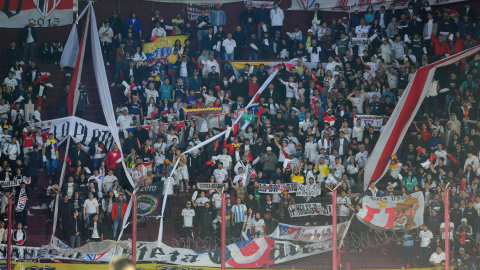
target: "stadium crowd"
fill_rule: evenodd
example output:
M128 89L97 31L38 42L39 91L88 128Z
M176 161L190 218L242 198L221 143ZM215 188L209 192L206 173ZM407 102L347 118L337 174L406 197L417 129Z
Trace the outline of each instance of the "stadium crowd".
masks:
M135 185L158 185L165 196L194 191L199 182L228 183L226 238L262 237L271 233L279 222L290 224L320 225L320 218L297 219L290 216L288 207L296 203L331 201L330 189L341 183L338 200L338 221L344 222L361 209L362 196L400 195L420 191L425 194L425 222L415 234L406 224L402 243L404 252L404 266L437 266L444 262L444 211L450 211L450 259L455 259L461 269L474 269L473 257L480 258L480 209L479 114L480 54L450 66L437 69L427 96L399 150L392 157L392 166L380 182L364 188L364 169L383 129L381 125L369 125L359 115L381 117L384 127L418 68L475 46L480 36L479 15L466 0L463 10L456 10L447 5L430 7L428 1L412 0L404 10L397 10L393 4L376 11L371 7L362 15L356 8L351 16L325 21L319 3L310 14L311 28L303 29L286 22L277 2L272 9L247 7L239 15L235 33L224 32L227 18L219 3L209 16L204 9L194 23L184 20L180 12L171 22L164 22L159 10L155 10L152 18L145 21L133 11L124 25L116 11L104 21L99 33L105 65L115 71L110 88L121 98L116 111L124 158ZM40 129L32 130L29 125L41 121L41 105L47 94L42 74L32 59L34 45L39 41L32 22L22 30L24 52L21 58L15 41L7 51L8 76L4 79L0 102L2 156L0 179L5 182L19 180L25 182L15 188L16 221L15 244L25 244L29 204L19 207L19 197L35 189L42 169L51 179L44 200L44 208L48 208L52 220L55 195L61 194L58 208L62 237L74 247L84 241L100 241L111 235L116 238L128 204L124 189L128 184L118 159L122 155L115 144L110 151L97 139L93 139L88 151L83 151L80 143L69 151L67 181L59 188L58 169L59 156L57 141ZM167 222L181 217L184 238L213 237L220 223L220 195L213 190L201 191L194 200L178 201L180 197L168 196L165 217ZM176 41L166 63L159 60L152 64L142 51L145 39L186 35L185 42ZM259 184L282 184L321 185L321 195L316 197L298 197L293 194L260 194ZM36 56L43 62L58 62L63 49L59 41L51 45L43 42ZM80 97L76 115L81 118L89 102L85 85L79 84ZM269 77L273 68L279 70L253 106L238 114L252 99ZM217 121L214 113L190 114L187 109L220 108L217 112L225 114L223 121ZM230 130L224 136L187 154L182 154L226 129ZM12 190L5 187L1 204L1 222L6 220L7 198ZM68 84L61 93L60 115L67 115ZM353 218L352 235L361 235L366 225ZM450 209L444 209L442 186L449 184ZM232 60L251 61L234 74ZM413 245L420 246L420 259L413 262ZM186 205L182 212L173 214L173 203ZM235 133L233 127L237 117L244 129ZM172 168L179 161L171 185L167 185ZM142 24L151 24L152 33L142 33ZM5 223L0 223L1 242L5 240ZM362 244L360 240L350 251L362 252ZM266 69L271 60L279 64ZM28 53L30 58L23 73ZM297 59L292 67L290 59Z

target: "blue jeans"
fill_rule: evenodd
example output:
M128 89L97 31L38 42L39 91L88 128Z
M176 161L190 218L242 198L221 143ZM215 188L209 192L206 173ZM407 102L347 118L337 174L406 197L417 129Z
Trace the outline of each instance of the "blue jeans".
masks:
M84 226L86 229L88 225L92 215L97 214L95 213L86 213L85 215L86 217Z
M47 174L52 173L54 173L55 169L55 161L57 160L53 159L47 159L46 164L46 172Z
M22 59L22 61L25 61L26 59L27 54L29 53L29 56L28 60L31 61L32 61L34 51L34 47L35 43L33 42L29 42L31 43L25 43Z
M258 52L249 52L249 60L258 60Z
M189 80L189 77L187 76L188 77L181 76L181 77L183 81L183 83L186 87L187 92L189 89L189 82L188 84Z
M123 221L121 220L115 220L114 223L113 234L113 238L116 238L118 226L123 224Z
M172 195L167 196L166 205L165 219L170 220L168 219L172 219L172 210L173 200Z
M445 111L444 113L448 115L449 114L448 109L451 101L454 100L455 96L451 95L446 95Z
M404 255L403 260L403 266L407 267L407 264L410 264L410 267L412 267L413 261L413 246L403 246L403 251Z
M198 43L198 52L201 52L201 43L203 36L208 34L208 30L199 30L197 31Z
M257 29L257 34L258 32L257 36L258 38L262 37L262 33L264 32L262 28L263 27L261 27ZM267 29L267 31L264 31L268 33L268 28L267 24L264 24Z
M70 247L72 248L76 248L80 247L81 242L81 238L80 235L70 235Z
M225 58L224 60L229 60L233 61L234 59L234 54L233 52L231 53L227 53L223 54L225 55L224 59Z
M117 83L118 78L120 73L121 67L120 68L120 63L117 63L116 66L116 72L112 81L112 83Z
M245 25L244 26L244 33L246 37L249 37L252 32L253 32L253 28L252 25L247 24Z
M95 170L101 162L102 160L103 162L103 158L99 158L97 159L93 159L94 169Z

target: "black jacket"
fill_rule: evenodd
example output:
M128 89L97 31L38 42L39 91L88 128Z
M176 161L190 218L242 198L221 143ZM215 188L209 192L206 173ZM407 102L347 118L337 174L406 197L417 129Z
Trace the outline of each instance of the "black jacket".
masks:
M122 33L123 31L123 24L121 19L118 15L117 18L115 18L111 17L108 21L109 21L109 25L113 32L113 33L115 37L118 33Z
M256 19L256 15L252 8L252 10L245 9L240 13L239 17L239 21L244 25L255 25ZM251 22L248 20L251 19Z
M208 50L214 50L213 47L214 46L216 45L216 40L214 35L210 36L207 34L202 37L202 42L201 40L202 46L202 51L203 49Z
M71 165L75 167L77 166L78 159L79 160L80 160L83 166L85 164L86 160L86 155L85 151L81 150L80 150L80 154L78 153L79 151L76 150L76 148L72 150L69 151L71 152L70 157L72 163Z
M187 71L188 77L189 77L193 76L194 64L191 60L187 60L186 64L187 66ZM180 75L180 71L181 67L183 61L179 60L178 59L175 63L176 69L175 69L177 73L177 79ZM187 84L188 84L188 80L186 83L185 81L182 83Z
M81 226L80 221L77 219L73 217L69 217L71 218L68 221L68 228L70 235L74 235L78 232L80 232Z
M62 218L63 221L68 221L68 220L72 214L73 210L73 204L71 200L69 200L66 202L64 202L63 200L59 202L59 218ZM66 190L65 193L66 195ZM75 183L74 185L76 185ZM65 184L64 185L65 187Z

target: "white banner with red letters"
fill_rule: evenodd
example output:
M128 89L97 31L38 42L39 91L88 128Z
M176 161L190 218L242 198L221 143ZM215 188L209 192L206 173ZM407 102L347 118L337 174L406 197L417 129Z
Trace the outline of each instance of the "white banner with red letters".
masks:
M369 115L355 115L355 118L354 123L356 123L357 119L361 119L362 120L362 124L364 127L367 123L368 124L373 127L375 131L380 131L381 128L383 124L383 116Z
M314 10L316 2L320 4L320 9L324 11L334 11L340 12L345 11L349 11L353 12L357 7L360 12L365 12L370 5L373 6L374 10L380 10L380 6L384 6L389 9L390 4L394 3L398 9L408 8L408 4L411 0L292 0L292 4L289 10L298 10L302 11L309 10ZM458 2L463 2L466 0L437 0L433 1L429 1L431 6L436 5L448 4Z
M51 27L72 24L74 11L74 3L78 0L3 0L0 8L2 9L0 13L0 27L7 28L22 28L28 25L29 20L32 19L35 21L34 27Z
M255 8L261 8L262 3L267 9L272 9L273 7L274 1L244 1L245 6L250 5Z
M282 193L285 191L289 193L293 193L297 192L297 184L295 183L287 183L285 184L259 184L259 189L257 190L261 193L268 193L273 194L278 193Z
M332 225L322 226L298 226L280 223L279 223L276 229L269 237L277 239L286 240L308 242L316 242L332 240L333 234ZM340 234L344 230L349 228L350 221L345 222L337 224L337 233Z
M371 226L380 228L393 230L404 229L406 225L410 225L411 228L416 228L423 224L424 197L422 192L416 192L409 195L376 197L368 196L364 197L362 203L362 208L356 216L364 223Z
M186 8L188 17L188 20L191 22L195 22L197 18L201 15L201 10L204 9L206 10L206 15L209 16L215 9L215 5L213 4L194 4L188 3L190 4L186 4Z

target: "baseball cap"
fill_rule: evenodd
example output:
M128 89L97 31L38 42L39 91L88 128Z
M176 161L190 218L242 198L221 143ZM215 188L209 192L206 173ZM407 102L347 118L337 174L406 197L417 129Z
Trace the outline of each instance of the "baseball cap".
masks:
M312 29L308 29L308 33L309 32L313 33L313 30Z
M117 11L113 11L112 14L118 14L118 12Z
M462 224L463 222L467 222L467 219L466 218L462 218L461 220Z
M191 204L191 202L189 201L187 201L186 204Z
M458 250L460 251L464 251L466 250L462 247Z
M268 148L265 150L270 151L273 149L271 147L266 147Z

